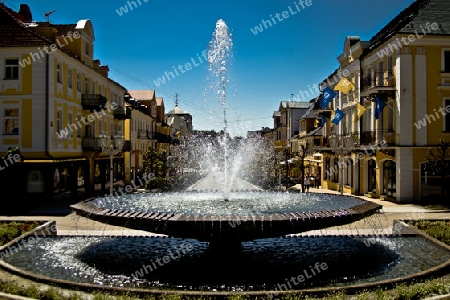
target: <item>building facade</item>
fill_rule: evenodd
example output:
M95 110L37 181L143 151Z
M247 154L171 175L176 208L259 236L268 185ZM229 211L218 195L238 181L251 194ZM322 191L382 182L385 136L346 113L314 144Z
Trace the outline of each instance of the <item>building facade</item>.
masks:
M124 105L123 100L126 89L118 83L108 78L108 67L101 65L99 60L94 59L94 31L92 23L88 20L81 20L74 24L57 25L46 22L33 22L31 12L28 6L22 4L19 12L15 12L0 3L1 34L0 41L0 110L2 116L2 137L0 141L0 153L4 153L10 148L19 148L24 158L20 178L15 178L15 194L33 196L40 198L51 199L59 193L68 192L75 196L79 193L88 195L94 192L103 193L109 180L109 156L102 154L99 135L104 134L110 137L123 134ZM123 180L123 158L121 153L114 158L114 180Z
M361 41L357 36L350 36L345 39L343 53L338 57L339 68L324 80L322 89L327 87L336 92L336 96L323 108L318 105L323 97L323 92L315 101L315 110L317 114L342 111L345 116L334 125L331 121L334 116L329 116L323 128L324 145L317 148L323 156L322 187L353 194L379 198L401 203L425 201L439 194L438 179L428 173L426 155L429 149L436 147L440 139L450 141L450 108L450 21L443 12L448 12L450 5L448 0L425 0L414 2L389 23L368 41ZM344 81L351 89L343 88Z

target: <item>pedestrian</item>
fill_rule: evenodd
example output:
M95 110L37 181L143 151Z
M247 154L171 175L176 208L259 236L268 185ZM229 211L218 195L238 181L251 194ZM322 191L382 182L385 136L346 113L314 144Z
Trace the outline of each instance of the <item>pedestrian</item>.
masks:
M316 188L320 188L320 178L321 180L320 175L320 174L321 173L317 172L314 179L314 184Z
M304 190L307 192L309 192L310 182L310 178L309 173L306 173L304 180Z

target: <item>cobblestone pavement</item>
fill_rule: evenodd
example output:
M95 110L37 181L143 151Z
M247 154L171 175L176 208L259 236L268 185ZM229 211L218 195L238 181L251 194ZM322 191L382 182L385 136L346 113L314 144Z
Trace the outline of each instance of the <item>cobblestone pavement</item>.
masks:
M59 203L48 204L25 212L21 216L20 212L13 215L0 214L0 220L32 220L43 221L52 220L56 221L58 235L85 235L132 236L130 235L146 236L150 235L155 236L161 236L160 235L143 231L129 229L101 223L79 216L71 212L70 204L63 201ZM371 230L375 229L377 233L390 233L392 229L393 220L437 219L450 219L450 210L435 210L427 209L419 205L411 204L398 204L382 200L359 196L359 198L379 204L383 206L382 212L372 217L361 220L354 223L336 228L330 228L325 230L303 233L303 235L315 234L336 234L350 231L354 234L370 234ZM338 192L324 189L311 188L310 193L333 193L338 194ZM300 185L293 186L299 189Z

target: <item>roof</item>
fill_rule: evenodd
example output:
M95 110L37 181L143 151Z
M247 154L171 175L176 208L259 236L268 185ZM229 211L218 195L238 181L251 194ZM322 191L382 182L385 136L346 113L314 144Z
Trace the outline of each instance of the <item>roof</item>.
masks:
M281 101L280 106L280 107L287 108L302 108L300 109L308 108L311 104L310 102L294 101Z
M156 97L156 102L157 106L161 106L164 105L164 102L162 97Z
M432 32L425 31L427 35L450 35L450 20L448 16L450 13L450 0L417 0L402 11L375 35L371 38L369 47L364 52L362 56L366 56L375 49L397 34L415 34L416 32L422 36L425 34L422 30L428 30L424 27L428 24L435 22L439 24L439 30Z
M131 96L133 98L139 101L140 100L151 100L155 99L155 90L129 90L128 92Z
M35 32L31 29L25 24L21 15L7 7L2 3L0 1L0 47L30 46L36 46L49 45L53 43L41 35Z
M167 114L168 115L182 115L189 114L189 112L187 111L182 110L177 104L174 109L170 110Z

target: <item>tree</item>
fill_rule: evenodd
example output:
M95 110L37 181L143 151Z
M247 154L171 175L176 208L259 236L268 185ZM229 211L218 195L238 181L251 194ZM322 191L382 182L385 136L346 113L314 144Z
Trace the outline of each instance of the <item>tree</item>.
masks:
M442 139L440 139L438 145L433 149L429 149L429 150L426 156L426 163L425 170L429 173L436 176L440 177L441 193L441 200L445 200L445 194L447 186L450 183L446 179L447 176L450 176L450 142L445 141Z

